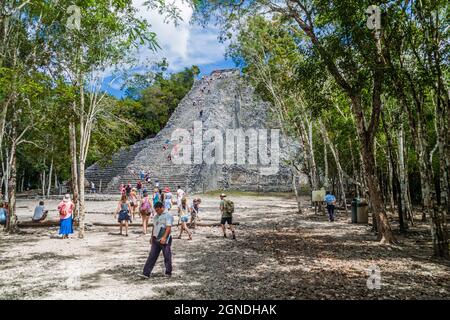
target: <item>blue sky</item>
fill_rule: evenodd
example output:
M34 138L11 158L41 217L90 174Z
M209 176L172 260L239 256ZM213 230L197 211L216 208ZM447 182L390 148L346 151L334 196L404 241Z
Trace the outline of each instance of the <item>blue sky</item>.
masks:
M143 4L146 0L133 0L134 5L139 11L139 15L147 20L152 26L152 31L156 33L161 50L155 53L145 48L138 49L135 54L138 61L137 69L143 70L142 66L152 62L160 61L163 57L166 58L169 64L169 72L176 72L196 64L200 69L201 73L199 77L208 74L217 69L230 68L235 67L234 63L230 60L226 60L224 56L227 45L219 42L218 37L219 30L214 26L209 26L205 28L189 23L192 16L192 8L185 2L181 0L174 0L181 13L182 20L177 27L171 23L165 23L164 18L156 11L149 10ZM120 89L120 83L118 82L109 86L111 77L106 77L102 88L117 97L123 97L123 93Z

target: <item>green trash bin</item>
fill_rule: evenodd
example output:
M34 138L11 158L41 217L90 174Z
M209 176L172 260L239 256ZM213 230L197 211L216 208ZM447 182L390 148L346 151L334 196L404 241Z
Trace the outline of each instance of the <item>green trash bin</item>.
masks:
M359 201L359 199L358 198L354 198L352 201L351 206L351 223L357 223L357 212Z

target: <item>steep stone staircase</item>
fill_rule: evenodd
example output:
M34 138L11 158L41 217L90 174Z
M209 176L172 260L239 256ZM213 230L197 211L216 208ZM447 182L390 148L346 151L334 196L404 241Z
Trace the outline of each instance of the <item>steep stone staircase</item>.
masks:
M110 162L104 165L101 165L97 163L89 167L86 171L86 177L88 181L92 181L96 186L97 190L102 189L102 192L113 191L108 189L108 185L113 178L122 173L123 173L128 164L133 161L136 156L142 149L146 147L151 139L147 139L139 142L131 146L125 147L112 156ZM134 177L133 181L137 179Z

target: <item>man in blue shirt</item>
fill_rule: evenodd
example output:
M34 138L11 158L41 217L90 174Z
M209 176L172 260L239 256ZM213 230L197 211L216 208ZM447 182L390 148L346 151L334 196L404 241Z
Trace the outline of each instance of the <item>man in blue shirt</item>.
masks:
M7 211L3 202L0 202L0 225L6 225L7 217Z
M334 221L334 212L336 203L336 199L334 195L332 195L330 191L327 191L325 196L324 200L327 204L327 209L329 217L329 221L332 222Z
M44 205L44 201L40 201L38 206L35 207L33 218L32 216L32 221L36 222L40 222L45 220L47 216L48 212L48 210L46 210Z

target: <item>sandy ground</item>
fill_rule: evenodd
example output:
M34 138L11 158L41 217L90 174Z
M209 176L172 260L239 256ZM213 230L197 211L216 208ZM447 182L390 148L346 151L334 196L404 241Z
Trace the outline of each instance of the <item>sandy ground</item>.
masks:
M58 228L23 229L19 234L9 235L0 230L0 299L7 299L391 299L449 299L450 287L450 263L431 259L431 246L428 225L417 224L406 236L398 236L399 246L384 246L377 244L369 226L350 224L350 218L340 212L336 222L330 223L323 214L315 215L311 208L299 216L293 197L270 195L238 195L231 197L236 207L235 220L240 222L237 232L238 240L224 239L218 227L197 227L190 242L185 234L182 240L174 239L172 247L174 268L173 278L163 277L163 260L161 255L154 270L154 277L143 281L138 276L148 255L150 235L142 235L141 228L133 227L128 238L118 235L118 227L89 227L85 239L78 239L76 235L66 240L56 239ZM112 215L98 213L112 211L116 205L115 200L87 201L87 221L115 222ZM200 217L203 222L219 221L218 199L210 195L204 195ZM35 204L34 200L18 200L19 220L30 219ZM369 289L367 283L372 265L380 271L380 289ZM55 209L57 200L47 202L49 209ZM49 216L56 218L58 214L54 210ZM133 223L138 224L141 220L137 219Z

